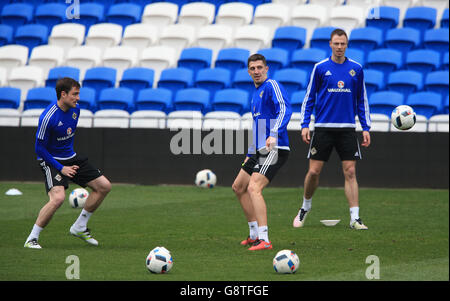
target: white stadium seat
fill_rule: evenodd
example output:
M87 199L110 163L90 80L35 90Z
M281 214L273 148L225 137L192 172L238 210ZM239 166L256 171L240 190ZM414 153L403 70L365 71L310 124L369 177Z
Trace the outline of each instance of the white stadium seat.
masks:
M162 111L148 110L141 110L133 112L130 116L130 128L155 128L164 129L166 126L166 113Z
M447 114L440 114L436 115L432 115L428 121L428 131L431 132L449 132L449 115Z
M300 114L302 114L298 112L294 112L293 114L292 112L291 118L287 126L288 131L289 130L292 130L301 131ZM314 129L315 120L315 116L311 114L309 127L310 131L313 131Z
M19 109L21 108L26 96L29 89L41 86L43 86L44 80L44 75L42 70L40 67L32 66L23 66L17 67L12 69L10 74L8 78L8 85L12 87L21 88L21 105Z
M235 30L240 27L246 25L250 24L253 18L253 12L254 8L251 4L239 2L228 2L230 3L225 3L220 6L216 16L216 24L222 24L231 26Z
M153 26L157 27L159 32L162 31L163 28L176 22L178 15L178 5L168 2L155 2L157 3L152 3L145 6L144 11L142 17L142 23L147 24L153 25Z
M390 129L391 124L390 119L390 117L384 114L370 114L371 122L371 126L370 131L373 132L388 132ZM355 116L356 130L357 131L362 131L362 129L358 116Z
M214 21L215 13L215 5L210 3L204 2L192 2L186 4L182 6L178 19L178 24L185 24L190 25L198 29L202 27L210 24Z
M158 27L153 25L140 23L128 25L125 29L121 45L124 46L129 46L134 47L138 50L139 54L146 48L157 44L159 37L158 31Z
M7 69L2 67L0 67L0 87L5 86L7 83Z
M322 5L328 7L338 6L340 5L345 1L343 0L309 0L309 4L315 4ZM363 0L362 0L360 1L365 1Z
M242 127L240 126L241 120L241 115L236 112L226 111L213 111L205 114L203 123L202 128L205 130L217 129L238 130Z
M261 25L265 26L269 28L272 35L277 28L281 26L287 25L290 20L290 12L289 7L283 4L271 3L264 3L257 6L255 10L253 24Z
M149 68L154 70L154 82L155 88L160 77L161 71L171 67L175 67L177 61L179 56L177 54L175 49L171 47L167 46L152 46L143 50L140 58L138 64L141 67Z
M129 113L123 110L109 109L101 110L94 113L93 127L98 128L129 128Z
M41 45L33 48L31 55L29 59L28 65L40 67L43 71L44 76L47 77L50 69L59 66L63 63L64 59L64 50L62 47L53 45Z
M212 24L203 27L199 29L197 36L196 44L197 46L211 49L213 51L212 62L215 62L218 53L221 49L226 48L231 46L233 41L233 28L227 25L216 24Z
M174 48L178 56L180 55L183 49L191 46L195 40L196 34L194 27L190 25L180 24L175 24L165 27L162 31L160 37L159 44L164 46L168 46Z
M79 68L80 70L80 81L84 80L84 75L86 70L100 65L101 61L101 56L102 52L98 47L84 45L76 47L70 49L67 54L65 64L69 66Z
M243 48L249 50L251 54L256 53L260 49L265 48L269 48L272 40L273 36L268 28L262 25L257 25L252 24L244 26L237 29L235 34L234 45L239 48Z
M86 30L85 26L83 24L73 23L64 23L53 26L51 33L48 39L48 44L63 47L65 56L67 54L68 50L74 47L82 45L84 41Z
M339 6L332 8L330 13L329 20L330 26L332 26L343 29L347 32L348 36L352 30L359 27L363 26L367 15L365 11L361 7L344 5L346 6Z
M28 47L21 45L15 45L11 44L0 47L0 65L7 70L7 76L11 71L11 69L17 67L21 66L26 65L28 58L29 51Z
M30 109L23 111L21 115L21 126L26 127L37 127L39 122L39 118L42 113L45 109Z
M80 114L78 122L77 127L90 128L92 127L93 123L94 114L90 110L84 109L80 109Z
M116 84L121 79L124 70L135 66L137 62L138 58L138 51L136 48L129 46L116 46L114 47L106 48L103 54L102 62L103 66L117 69L116 78Z
M326 25L328 20L328 11L326 7L321 5L311 4L304 5L300 5L293 8L291 16L291 25L305 28L307 32L306 41L305 46L309 46L309 43L313 33L314 29L318 27L322 27Z
M85 45L99 47L102 51L106 48L116 46L120 44L122 37L122 33L123 29L122 26L114 23L98 23L90 26L88 33L86 37Z
M241 118L241 129L246 130L252 130L253 123L253 119L252 114L251 112L246 112L248 113L244 113Z
M0 108L0 126L12 126L17 127L20 125L20 121L21 113L18 109L6 108Z
M167 116L167 128L172 130L181 129L195 129L200 130L202 127L202 120L203 114L199 111L190 111L185 110L181 111L174 111L170 112Z
M293 8L298 5L302 5L302 4L306 3L306 0L272 0L272 3L282 4L288 6L291 11L292 11Z

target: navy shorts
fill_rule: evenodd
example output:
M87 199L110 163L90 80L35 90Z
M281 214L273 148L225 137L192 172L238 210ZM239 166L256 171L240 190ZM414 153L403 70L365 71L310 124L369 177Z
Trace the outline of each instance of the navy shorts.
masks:
M250 175L254 172L257 172L263 175L270 181L271 181L281 167L284 165L288 158L289 154L289 150L275 149L269 152L265 152L259 151L255 154L254 154L242 165L242 169Z
M311 140L307 158L326 162L329 158L334 147L342 161L347 160L358 160L362 158L358 140L354 130L345 131L329 130L320 130L318 131L314 131Z

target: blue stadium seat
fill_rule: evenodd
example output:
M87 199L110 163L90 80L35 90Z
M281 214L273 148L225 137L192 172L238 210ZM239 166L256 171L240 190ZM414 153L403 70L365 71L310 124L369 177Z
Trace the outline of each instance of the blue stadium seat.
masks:
M378 70L371 69L367 69L365 70L364 71L364 76L367 96L370 98L371 95L375 92L383 90L385 85L384 76L383 72Z
M441 28L449 28L449 8L446 8L443 13L440 23Z
M439 113L442 107L441 102L441 95L437 93L431 92L425 91L427 92L420 92L411 94L407 99L406 104L412 107L417 114L426 116L428 120L431 116Z
M347 48L346 53L345 51L345 56L350 59L354 61L355 61L363 66L364 66L366 61L365 57L365 53L362 50L350 48Z
M249 100L249 102L252 96L252 95L255 90L255 88L253 80L249 74L248 75L248 70L247 68L243 68L236 71L235 75L232 81L232 86L233 88L245 90L248 94Z
M13 43L13 30L14 30L12 26L4 24L0 24L0 46L2 46Z
M310 40L310 47L312 48L316 48L324 50L329 56L331 53L331 49L329 45L329 43L332 31L337 28L333 27L317 27L313 32L312 36Z
M293 93L290 100L292 112L301 112L301 107L304 100L304 98L306 94L306 90L301 90Z
M383 44L383 32L381 29L373 27L367 27L363 28L356 28L352 30L350 34L348 47L359 49L366 53L378 48Z
M212 111L231 111L236 112L242 115L242 113L250 110L248 98L248 92L240 89L223 89L225 90L218 91L215 96L212 103Z
M385 46L388 48L395 49L401 51L404 59L406 60L406 56L408 52L420 46L421 41L420 37L420 33L417 29L405 27L406 28L397 28L388 30L385 41Z
M371 113L380 114L384 114L390 117L393 110L398 106L404 104L404 97L401 93L393 91L379 91L373 93L369 99L370 111Z
M207 89L210 93L210 102L214 97L215 93L219 90L227 88L231 85L230 71L226 69L222 68L206 68L198 71L195 81L194 86L198 88Z
M380 29L383 31L384 37L389 29L396 28L399 23L400 9L396 7L384 6L380 6L378 7L371 8L366 19L366 26L371 27L375 27Z
M121 3L117 4L110 5L108 12L106 14L106 21L110 23L115 23L120 25L123 27L129 26L128 25L140 22L141 18L142 11L142 7L139 5L131 3Z
M40 5L37 5L35 15L35 19L36 23L45 25L48 29L48 32L51 33L53 26L64 22L67 20L66 11L69 7L65 4L59 3L44 3Z
M268 74L269 77L273 75L277 70L284 68L288 65L289 59L289 53L287 50L280 48L266 48L258 51L258 53L263 55L266 59L266 62L269 67Z
M139 92L136 102L136 110L152 110L163 111L168 114L173 108L172 99L172 93L170 90L163 88L158 88L154 89L150 88L148 89L144 89Z
M107 67L92 67L94 68L87 69L85 75L82 85L84 87L88 87L93 88L96 92L96 96L99 97L102 90L107 88L111 88L115 86L116 78L116 73L117 73L116 69Z
M183 110L194 111L200 111L204 113L209 109L209 100L210 96L208 90L200 88L189 88L187 89L182 89L177 92L174 99L174 107L175 111Z
M247 68L247 60L250 55L250 51L246 49L240 48L224 48L219 51L217 58L215 62L215 67L219 67L224 68L230 70L231 74L230 75L232 79L236 70L243 68Z
M19 88L9 87L0 87L0 108L12 108L16 109L20 106L21 91Z
M428 50L420 49L408 52L406 59L405 68L409 70L414 70L423 73L425 77L425 75L430 72L438 69L440 64L440 60L439 53L432 50Z
M425 32L425 31L434 27L436 23L437 11L435 8L429 7L421 6L419 7L409 7L406 11L405 16L403 20L403 27L411 27L416 29L420 31L422 40Z
M426 49L434 50L438 52L442 55L447 52L449 52L449 29L447 28L440 28L436 29L431 29L426 31L425 33L424 40L423 44Z
M315 64L327 58L327 54L324 50L316 48L304 48L306 49L295 50L292 56L290 67L295 68L305 71L308 77L313 69Z
M445 114L449 114L449 97L448 95L445 101L444 100L443 113Z
M212 50L208 48L196 47L192 47L190 48L186 48L181 51L180 57L178 61L178 67L183 67L192 70L194 78L196 77L198 70L210 67L212 58Z
M99 110L110 109L115 109L128 111L130 114L134 109L133 95L134 93L132 89L126 88L106 88L101 91L99 98L97 103Z
M172 91L173 95L176 95L177 91L181 89L185 89L193 86L193 71L189 69L180 67L178 68L172 68L164 69L161 73L160 78L158 82L157 87L162 88L166 88Z
M272 41L272 47L277 48L281 48L287 50L289 54L289 59L294 51L303 48L305 44L306 40L306 29L301 27L295 26L281 26L276 29Z
M442 98L444 101L449 94L449 72L448 70L446 71L436 71L428 73L426 77L425 78L425 90L434 92L440 94Z
M118 86L127 88L132 89L134 93L134 100L136 100L139 94L139 90L144 89L150 88L153 86L154 76L154 70L149 68L135 67L136 68L131 68L124 70L122 77Z
M26 3L12 3L4 6L0 15L0 19L1 23L12 26L15 31L18 27L33 21L34 6Z
M33 88L29 89L24 104L24 110L40 108L45 108L51 103L57 100L57 97L56 92L54 88L46 87L36 87L38 88Z
M21 45L25 46L29 48L29 54L31 54L33 47L40 45L47 44L48 34L48 30L47 26L39 24L26 24L17 28L15 36L15 43Z
M104 18L104 13L105 9L103 4L90 2L86 3L85 4L84 2L80 4L79 11L80 18L78 19L72 19L72 22L78 23L84 25L85 25L86 30L86 34L89 30L90 26L94 24L103 22Z
M400 51L392 49L378 49L371 51L368 55L366 66L367 68L379 70L384 73L384 78L387 79L390 72L400 69L402 66L402 54Z
M391 72L388 78L387 86L388 90L395 91L403 94L405 100L411 94L422 90L423 86L423 78L422 73L415 71L403 70Z
M446 52L444 55L442 65L442 69L447 70L449 70L449 52Z
M85 87L81 87L80 90L79 99L78 103L80 107L80 109L86 109L92 111L90 112L95 112L97 109L96 96L96 92L93 88Z
M307 72L303 70L294 68L286 68L277 71L273 77L273 78L281 83L284 87L290 98L294 92L303 89L305 89L308 83Z
M55 67L49 70L49 73L45 82L45 86L48 87L55 88L57 80L64 77L69 77L79 81L80 75L80 69L75 67L63 66L59 67Z

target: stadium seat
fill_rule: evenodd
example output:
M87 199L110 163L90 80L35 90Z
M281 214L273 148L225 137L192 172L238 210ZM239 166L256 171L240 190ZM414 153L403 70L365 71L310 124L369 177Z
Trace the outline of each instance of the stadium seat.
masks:
M19 108L20 103L21 99L21 92L19 88L9 87L0 87L0 108L3 109L8 108L12 109L16 109Z
M176 92L174 99L174 110L177 111L183 110L188 111L200 111L204 113L211 108L208 106L210 105L209 101L210 97L208 90L200 88L188 88L186 89L181 89Z
M371 126L370 131L373 132L388 132L390 129L391 125L390 116L383 114L378 114L374 113L373 115L371 112L370 116L371 122Z
M225 89L216 92L215 96L212 103L212 111L228 111L235 112L241 114L249 109L248 93L244 90L238 89Z
M268 73L270 78L277 70L287 67L289 62L289 55L288 51L280 48L264 48L266 49L261 49L257 52L262 55L266 58L266 62L269 67Z
M399 9L399 14L400 20L403 20L405 16L407 9L417 4L417 0L382 0L382 3L387 6L395 7Z
M141 21L142 8L140 5L132 3L117 3L119 4L114 4L110 6L108 11L105 16L106 22L110 23L114 23L119 25L125 27L131 24L137 23Z
M0 65L6 69L7 76L9 74L12 68L22 66L26 64L28 60L29 49L25 46L21 45L15 45L11 44L11 45L0 46Z
M3 126L16 127L20 126L21 113L22 112L17 109L5 108L1 108L0 106L0 126Z
M97 110L96 93L95 89L87 87L81 87L80 90L79 99L78 103L80 107L80 109L85 109L94 112Z
M305 71L308 77L308 78L315 64L327 58L327 54L324 50L315 48L309 48L297 50L293 52L291 61L290 65L291 67L300 69Z
M384 78L388 78L390 72L401 69L403 63L402 58L402 54L400 51L392 49L377 49L369 52L366 64L367 68L379 70L384 73Z
M404 97L401 93L393 91L377 91L372 94L369 99L370 110L371 114L383 114L389 116L391 116L392 111L398 106L404 104Z
M240 27L250 24L253 18L254 7L248 3L238 2L231 2L229 3L225 3L220 6L217 13L215 23L218 24L227 25L231 27L235 30Z
M132 68L124 69L123 75L119 83L119 87L129 88L129 89L133 90L134 94L134 100L136 100L139 94L139 90L145 89L152 88L154 80L154 70L152 69L140 67L136 67Z
M420 37L420 33L417 29L405 27L406 28L397 28L388 30L386 35L385 44L387 48L398 50L402 52L402 55L405 60L408 52L418 47L421 42Z
M4 24L0 24L0 46L11 44L13 41L13 32L14 30L12 26Z
M425 78L425 90L434 92L440 94L442 98L442 100L445 100L449 94L449 71L435 71L427 74Z
M388 6L380 6L378 7L371 8L367 16L366 21L366 26L371 27L375 27L381 29L383 32L383 36L385 36L388 30L391 29L396 28L399 23L400 13L400 9L396 7Z
M284 87L290 98L294 92L300 90L305 89L308 83L307 72L303 70L294 68L286 68L277 71L274 75L273 79L281 83Z
M327 7L325 6L313 4L304 4L295 6L292 10L291 17L291 22L293 26L304 28L306 31L305 41L304 44L306 47L310 46L310 41L316 29L321 27L328 23L328 16ZM329 41L329 35L328 38Z
M146 48L142 52L138 64L141 67L149 68L155 70L154 81L154 87L156 87L156 84L159 80L162 70L169 68L175 67L178 57L174 48L167 46L153 46Z
M194 77L192 70L185 68L170 68L164 69L161 73L161 75L157 85L158 88L166 88L172 91L173 95L176 95L177 91L183 89L187 88L192 87Z
M442 69L447 70L449 70L449 52L446 52L444 55L443 59L442 68Z
M101 51L99 48L92 46L87 46L83 45L83 46L74 47L69 50L66 57L65 65L73 67L80 69L80 80L83 80L85 75L86 70L100 65L101 59Z
M401 70L399 71L395 71L390 74L388 78L387 87L388 90L395 91L403 94L405 100L411 94L422 90L423 86L423 77L421 73L416 71Z
M306 42L306 29L298 26L283 26L279 27L275 30L274 37L272 40L272 47L277 48L285 49L289 55L288 59L290 59L293 51L303 48Z
M305 0L272 0L273 3L277 3L286 5L287 6L291 9L292 9L296 6L305 3Z
M446 8L443 13L440 23L441 28L449 28L449 8Z
M289 21L290 12L289 11L289 7L282 4L274 3L263 3L255 7L254 15L253 20L253 24L266 26L270 30L270 34L273 35L275 29L281 26L287 25Z
M194 43L195 39L195 29L193 26L182 24L172 24L174 25L169 25L163 28L162 32L161 32L159 41L160 45L168 46L176 49L177 56L179 56L184 48L190 47Z
M406 101L406 104L413 108L417 115L423 115L428 119L432 116L440 112L442 106L441 101L441 95L437 93L431 92L425 91L427 92L419 92L411 94Z
M93 124L94 114L93 112L87 109L80 108L80 115L78 119L77 128L91 128Z
M36 6L35 16L35 23L45 25L48 29L49 34L51 31L53 26L60 24L66 21L67 17L66 10L69 8L65 4L59 3L44 3Z
M187 48L183 49L178 60L177 66L186 68L192 70L194 78L196 77L197 73L200 69L208 68L211 66L212 56L212 50L208 48L194 47L190 47L192 48Z
M36 127L38 126L39 118L43 111L44 111L43 107L38 109L31 109L22 111L21 117L20 126L25 127Z
M449 117L448 113L444 114L439 114L431 116L428 121L428 132L449 132Z
M103 110L99 110L94 113L93 126L95 128L129 128L129 121L130 115L127 111L123 110L111 109L107 109Z
M16 44L22 45L28 47L31 53L33 48L39 45L46 44L48 39L48 30L45 25L37 24L26 24L17 28L14 39Z
M44 75L41 68L34 66L23 66L17 67L12 69L9 75L8 80L8 85L14 87L21 88L21 100L24 100L28 90L43 85Z
M103 89L110 88L114 87L116 82L116 70L112 68L104 67L92 67L94 68L87 69L82 83L82 87L88 87L93 88L96 92L96 96L99 97Z
M171 91L167 89L163 88L149 88L140 90L136 102L136 110L143 110L162 111L166 113L172 111L173 107L172 99L173 95Z
M134 104L133 97L134 99L134 94L133 90L128 88L121 87L119 88L106 88L101 91L97 102L99 110L112 109L122 110L130 112L134 111Z
M91 26L98 23L104 22L105 9L104 5L100 3L88 2L88 3L84 2L79 4L79 18L72 19L72 22L78 23L85 26L86 33L88 32Z
M244 130L252 130L253 124L253 117L252 112L247 112L243 114L242 113L241 120L241 129ZM292 120L292 115L291 117L291 122Z
M135 66L137 62L138 58L138 52L136 48L129 46L116 46L112 47L109 47L104 50L102 61L103 66L113 68L117 70L116 77L116 81L121 80L122 76L124 70Z
M201 130L202 126L202 120L203 114L199 111L192 111L183 110L179 111L175 111L171 112L167 115L167 126L170 130L181 129L190 129Z
M213 23L215 15L216 6L213 4L205 2L191 2L182 6L178 18L178 23L182 24L186 24L192 26L198 30L198 29L202 27Z
M329 18L329 22L330 26L341 28L347 32L348 36L352 30L359 27L363 26L366 15L366 12L361 8L357 6L344 5L342 6L336 6L332 8L330 14Z
M349 42L348 47L361 50L366 53L367 53L383 45L383 34L382 30L374 27L365 27L363 28L356 28L351 31L349 38Z
M48 105L57 100L56 92L54 88L46 87L37 87L28 90L27 96L24 103L24 110L41 108L45 109Z
M231 85L230 80L231 82L230 71L226 69L216 67L218 68L208 68L199 70L196 77L194 85L195 87L205 89L210 92L210 100L214 98L215 93L220 90L227 88Z
M233 40L233 31L232 27L226 25L216 24L212 24L210 25L204 26L198 29L197 38L195 44L200 47L207 48L211 49L213 52L212 61L215 62L219 51L224 48L231 47Z
M416 29L420 31L421 37L421 42L423 39L425 31L434 27L436 23L437 12L435 8L423 6L421 7L409 7L406 11L405 16L403 20L403 27L411 27Z
M133 47L137 49L140 55L144 49L153 45L156 45L159 39L158 34L157 27L153 26L153 25L141 23L136 23L138 24L133 24L129 25L125 28L124 33L121 44L123 46L128 46Z
M152 25L158 28L158 32L161 32L164 27L174 24L178 17L178 5L173 3L165 2L158 2L152 3L146 5L143 12L142 17L142 23Z
M166 126L166 113L162 111L150 110L142 110L133 112L130 116L130 121L129 128L155 128L164 129Z
M313 4L318 4L330 7L338 6L342 4L343 4L344 0L309 0L308 3Z
M7 82L7 69L2 67L0 67L0 87L5 86Z
M244 69L240 69L236 70L235 74L232 81L232 88L240 89L243 90L247 91L249 99L250 102L252 95L255 90L255 86L253 80L249 74L248 73L248 69L246 68L242 68Z
M94 46L100 48L102 52L105 48L119 45L122 38L122 26L112 23L98 23L91 26L90 27L87 35L85 39L85 45L90 46Z
M29 60L28 65L32 66L36 66L41 68L45 77L47 77L48 73L50 69L61 65L64 60L64 49L58 46L48 45L42 45L34 47L31 53Z
M13 27L14 31L20 26L24 25L33 21L34 6L26 3L11 3L5 5L2 10L0 15L0 19L1 23Z
M333 27L319 27L314 30L310 41L310 47L312 48L316 48L324 50L327 54L328 55L332 54L331 53L331 49L329 45L329 43L332 31L337 28Z
M362 50L350 48L347 48L346 53L345 51L345 56L350 59L358 63L362 66L364 66L366 61L365 57L365 53Z
M361 8L367 13L370 8L375 7L378 3L379 5L379 0L363 0L365 1L357 0L347 0L345 1L345 5L347 5L356 6Z
M238 48L224 48L219 51L217 58L215 62L215 67L219 67L224 68L229 70L231 74L230 75L233 79L235 73L237 69L247 68L247 60L250 55L250 51L246 49Z
M366 88L366 91L369 98L375 92L380 91L384 89L385 82L384 81L384 75L382 71L371 69L368 69L364 70L364 76Z
M79 46L84 42L85 35L86 31L86 27L82 24L70 23L65 23L59 24L53 26L50 36L48 38L48 45L61 46L64 50L65 56L71 48Z
M428 50L421 49L417 50L409 51L406 58L405 69L417 71L423 73L425 77L426 74L432 71L437 70L440 64L439 57L439 53L432 50Z
M221 111L213 111L205 114L204 116L204 120L202 125L202 129L205 130L221 129L228 130L238 130L242 127L240 126L241 120L241 115L235 112Z
M236 29L234 39L234 43L235 47L242 48L249 50L252 54L263 48L269 48L273 37L273 35L268 28L262 25L257 25L252 24L248 25L245 25Z
M300 90L293 93L290 100L292 111L293 113L296 112L298 113L301 112L301 108L306 94L306 90Z
M448 95L445 101L444 100L443 113L445 114L449 114L449 97Z
M436 29L431 29L426 31L424 37L424 47L427 49L434 50L438 52L442 55L449 52L449 29L447 28L440 28Z

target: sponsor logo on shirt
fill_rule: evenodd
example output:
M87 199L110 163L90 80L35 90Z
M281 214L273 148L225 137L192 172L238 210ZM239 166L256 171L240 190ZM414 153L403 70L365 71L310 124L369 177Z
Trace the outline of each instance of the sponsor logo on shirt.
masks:
M339 81L337 84L338 88L329 88L327 89L329 93L351 93L351 89L345 88L344 89L345 84L344 81Z

